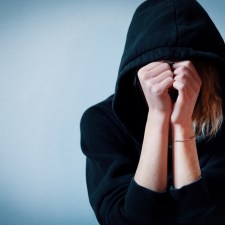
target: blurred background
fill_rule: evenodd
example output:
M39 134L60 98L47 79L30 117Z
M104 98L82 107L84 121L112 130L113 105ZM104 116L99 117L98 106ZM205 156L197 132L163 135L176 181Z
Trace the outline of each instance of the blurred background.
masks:
M134 11L142 1L138 0L105 1L101 0L93 1L89 0L0 0L0 225L98 225L88 201L85 179L85 159L80 148L79 122L82 114L86 108L104 99L113 93L119 65L125 41L127 29ZM225 5L224 0L199 0L208 12L221 32L222 36L225 37L224 15Z

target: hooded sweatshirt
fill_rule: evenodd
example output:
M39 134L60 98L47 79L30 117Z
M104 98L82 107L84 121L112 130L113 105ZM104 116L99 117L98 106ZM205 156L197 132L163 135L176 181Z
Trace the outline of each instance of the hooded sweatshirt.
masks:
M222 99L224 99L225 69L225 44L219 32L206 12L196 0L147 0L140 5L135 12L130 25L116 83L115 93L103 101L91 107L84 112L81 121L81 148L86 157L86 175L88 192L90 203L100 224L109 225L219 225L225 225L225 150L224 146L225 132L224 124L214 139L208 140L201 140L196 142L202 177L195 182L178 189L173 188L172 177L172 148L168 145L168 183L166 192L162 193L155 192L138 185L133 178L136 171L140 156L148 110L146 102L140 89L134 84L138 69L147 64L154 61L164 60L179 61L199 58L216 62L220 72L220 82L222 90Z

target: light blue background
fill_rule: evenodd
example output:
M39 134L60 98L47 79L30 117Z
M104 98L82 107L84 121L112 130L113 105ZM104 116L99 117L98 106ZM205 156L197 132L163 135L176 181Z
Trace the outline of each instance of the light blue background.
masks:
M64 0L0 0L0 225L93 225L97 223L88 201L85 180L85 159L80 150L80 144L79 121L84 110L91 105L97 103L113 93L119 64L123 49L127 30L132 15L135 9L142 1L138 0L105 1L101 0L96 1L86 0L79 1ZM215 22L221 33L225 37L224 15L225 5L224 0L200 0Z

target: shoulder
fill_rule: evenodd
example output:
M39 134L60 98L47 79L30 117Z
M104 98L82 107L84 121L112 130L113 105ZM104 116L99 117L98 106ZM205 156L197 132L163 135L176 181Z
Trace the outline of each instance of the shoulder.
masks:
M126 145L130 140L129 135L125 129L117 118L112 108L112 104L113 96L110 97L101 102L94 105L90 107L83 113L80 124L81 138L81 144L83 151L87 154L96 152L101 153L105 153L116 154L116 149L118 150Z
M108 125L110 125L112 123L116 123L118 124L119 122L115 114L112 109L112 104L113 96L115 95L111 95L111 96L104 100L88 108L83 114L81 118L81 128L85 128L86 127L90 128L90 127L106 123ZM110 124L109 122L110 120Z

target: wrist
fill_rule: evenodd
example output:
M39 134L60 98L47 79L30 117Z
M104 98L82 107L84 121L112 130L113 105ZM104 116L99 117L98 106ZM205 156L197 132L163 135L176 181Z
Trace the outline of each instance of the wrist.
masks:
M158 126L161 125L168 125L169 127L170 115L170 114L160 111L154 110L152 110L148 112L148 116L147 120L152 124L154 124Z
M170 121L170 125L172 129L183 130L189 129L189 128L193 129L193 124L192 119L187 119L181 122L177 123L175 123Z
M181 140L190 138L194 136L195 135L193 127L192 121L188 120L190 121L185 121L185 123L179 124L170 124L171 128L172 134L173 139L181 139Z

